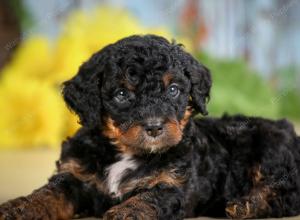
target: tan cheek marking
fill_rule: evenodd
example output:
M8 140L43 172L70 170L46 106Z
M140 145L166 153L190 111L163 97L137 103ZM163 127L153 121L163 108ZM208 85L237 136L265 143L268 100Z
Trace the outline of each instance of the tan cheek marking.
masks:
M104 128L102 132L103 135L111 139L119 139L120 135L121 137L121 132L119 128L114 125L114 121L109 117L104 120Z
M126 141L131 142L135 142L135 140L137 140L141 134L142 128L139 126L133 126L127 130L120 138L124 140L123 142Z
M181 131L182 130L183 130L188 122L192 114L192 109L189 105L186 109L183 119L182 118L179 124L180 124Z
M167 129L171 139L170 141L174 142L170 144L178 143L181 140L182 136L182 132L177 122L173 121L169 121L171 122L167 122L165 126L166 126L166 130Z
M104 124L104 128L102 132L102 134L112 140L112 142L110 142L116 146L117 146L118 150L123 153L130 154L134 154L133 149L128 146L128 145L133 144L138 140L139 135L141 135L142 129L140 126L133 126L126 131L127 132L122 133L120 129L116 126L114 122L110 117L105 120Z

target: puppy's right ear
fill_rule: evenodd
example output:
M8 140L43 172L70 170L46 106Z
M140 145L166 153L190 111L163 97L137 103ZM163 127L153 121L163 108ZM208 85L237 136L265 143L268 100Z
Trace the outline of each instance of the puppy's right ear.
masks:
M63 97L69 108L73 111L78 115L80 119L80 123L84 126L92 128L101 127L101 111L102 107L101 90L101 83L103 64L103 57L101 51L93 55L88 61L81 65L77 74L73 78L68 81L64 82L63 87Z

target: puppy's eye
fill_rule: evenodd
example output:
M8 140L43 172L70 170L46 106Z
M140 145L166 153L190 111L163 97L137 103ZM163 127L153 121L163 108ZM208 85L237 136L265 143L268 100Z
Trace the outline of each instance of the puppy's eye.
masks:
M119 103L125 103L128 99L128 91L125 89L120 89L116 91L114 96L114 100Z
M180 91L177 85L178 84L171 84L168 89L167 91L168 95L169 95L173 98L177 98L180 93Z

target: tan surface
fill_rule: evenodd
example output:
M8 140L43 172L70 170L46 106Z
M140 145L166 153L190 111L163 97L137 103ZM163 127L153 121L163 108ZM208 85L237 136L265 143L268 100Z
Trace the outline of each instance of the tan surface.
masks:
M0 151L0 203L9 199L14 198L21 195L25 195L31 193L35 189L44 185L53 172L55 168L55 161L59 156L59 151L49 150L32 150L28 151Z

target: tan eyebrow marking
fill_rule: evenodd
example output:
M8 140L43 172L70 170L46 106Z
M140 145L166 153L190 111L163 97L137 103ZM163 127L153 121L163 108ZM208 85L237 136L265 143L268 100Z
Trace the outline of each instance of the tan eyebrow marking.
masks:
M164 84L166 88L167 87L170 85L172 78L173 80L173 75L169 72L167 72L163 75L162 80Z
M121 83L122 85L130 91L134 91L135 89L136 88L132 85L126 80L122 80Z

